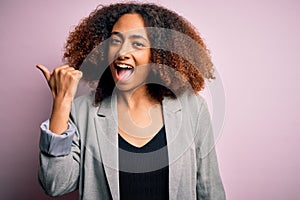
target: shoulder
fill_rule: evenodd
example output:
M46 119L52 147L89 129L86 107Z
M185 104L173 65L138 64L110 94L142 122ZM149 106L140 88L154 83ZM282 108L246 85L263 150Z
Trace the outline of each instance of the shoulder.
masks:
M207 104L205 99L198 93L188 92L186 92L177 98L179 101L184 112L184 110L185 110L191 113L189 114L199 114L200 111L207 108Z
M200 94L196 93L189 92L185 92L179 96L178 95L176 99L169 98L169 97L164 99L163 102L163 106L165 110L169 113L174 114L178 112L181 114L181 117L186 119L196 124L198 120L204 116L206 117L204 118L208 118L209 115L206 101Z
M95 96L95 93L94 92L90 92L90 93L80 96L76 97L74 100L74 104L77 106L79 106L83 104L93 104Z
M83 95L75 98L72 105L73 111L77 112L75 113L81 112L85 112L98 107L94 105L95 92L90 92L89 94Z

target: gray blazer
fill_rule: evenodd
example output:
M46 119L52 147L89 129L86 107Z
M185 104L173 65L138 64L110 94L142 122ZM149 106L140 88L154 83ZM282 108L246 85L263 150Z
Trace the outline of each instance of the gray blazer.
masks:
M71 119L69 125L69 129L59 138L55 135L42 130L40 144L41 151L40 155L39 178L40 184L46 193L52 196L59 196L75 190L79 188L79 199L92 200L120 199L119 190L118 150L118 130L116 106L116 99L115 95L102 101L100 106L96 107L92 105L94 94L75 98L71 112ZM173 200L191 200L195 199L216 200L221 200L226 199L224 190L219 173L209 113L205 102L203 98L194 94L183 94L178 99L165 98L162 103L164 121L166 133L169 162L169 198Z

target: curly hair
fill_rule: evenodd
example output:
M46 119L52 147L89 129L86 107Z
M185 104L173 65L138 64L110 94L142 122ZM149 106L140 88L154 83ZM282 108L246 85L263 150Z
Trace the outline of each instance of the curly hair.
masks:
M176 98L176 95L180 94L189 88L196 93L203 89L205 84L205 79L214 79L214 71L209 52L203 40L195 28L185 19L176 13L156 4L146 3L119 3L106 6L98 6L88 17L84 18L69 36L66 43L64 57L68 64L78 70L88 56L90 56L91 62L95 64L96 69L102 75L99 80L95 96L95 104L99 103L105 98L111 95L115 86L111 73L108 66L107 55L107 48L98 48L110 37L113 26L122 15L133 13L139 14L143 19L146 27L151 27L160 28L168 31L156 31L156 29L147 31L150 40L151 48L151 62L155 63L155 67L150 71L149 77L154 78L159 84L147 84L147 91L152 97L160 102L166 97ZM94 50L93 56L89 55Z

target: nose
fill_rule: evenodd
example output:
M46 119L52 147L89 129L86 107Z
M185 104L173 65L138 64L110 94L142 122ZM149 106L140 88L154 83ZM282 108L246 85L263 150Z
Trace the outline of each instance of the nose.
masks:
M120 59L129 59L133 50L129 44L125 43L123 43L118 52L117 58Z

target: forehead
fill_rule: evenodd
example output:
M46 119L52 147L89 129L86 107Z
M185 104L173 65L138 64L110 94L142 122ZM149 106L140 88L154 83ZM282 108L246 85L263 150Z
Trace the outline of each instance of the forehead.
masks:
M141 33L139 34L147 35L146 33L144 21L142 17L138 14L132 13L134 14L125 14L120 17L114 25L112 31L113 32L117 32L121 33L128 32Z

